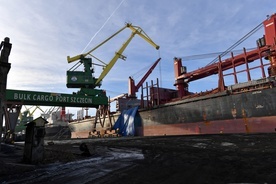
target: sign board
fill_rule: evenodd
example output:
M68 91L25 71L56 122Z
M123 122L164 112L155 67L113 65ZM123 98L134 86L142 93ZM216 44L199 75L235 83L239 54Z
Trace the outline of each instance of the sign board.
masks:
M43 92L31 91L15 90L11 90L7 89L6 92L6 100L9 102L18 102L25 105L33 105L56 106L77 107L97 107L100 105L107 105L108 103L108 98L105 96L87 96L75 94L65 94L59 93Z

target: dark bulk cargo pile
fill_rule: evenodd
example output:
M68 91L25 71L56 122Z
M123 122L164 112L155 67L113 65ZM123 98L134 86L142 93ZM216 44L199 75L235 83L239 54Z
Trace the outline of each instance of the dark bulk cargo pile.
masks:
M55 183L62 182L97 183L209 183L274 183L276 179L276 138L276 134L224 134L222 135L180 136L156 137L129 137L94 139L85 139L56 142L50 142L45 145L46 155L45 159L39 166L25 165L20 162L22 150L19 146L6 148L1 151L1 175L0 182L38 183L51 181ZM91 154L85 154L78 148L85 143Z

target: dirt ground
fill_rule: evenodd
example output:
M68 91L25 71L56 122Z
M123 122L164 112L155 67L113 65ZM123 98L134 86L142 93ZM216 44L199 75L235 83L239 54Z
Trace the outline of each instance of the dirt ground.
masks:
M239 134L237 135L223 134L221 135L176 136L154 137L131 137L105 138L57 141L50 142L45 139L45 158L43 162L36 166L30 165L21 165L20 156L22 148L18 146L2 149L1 155L0 184L4 177L8 177L12 173L21 173L33 170L40 166L58 162L62 163L75 161L106 154L106 150L113 148L124 150L139 150L143 155L144 159L133 160L130 165L113 171L106 175L92 179L88 183L153 183L163 184L161 183L173 183L275 183L276 179L276 134ZM82 155L83 152L79 149L80 143L84 143L88 146L91 156Z

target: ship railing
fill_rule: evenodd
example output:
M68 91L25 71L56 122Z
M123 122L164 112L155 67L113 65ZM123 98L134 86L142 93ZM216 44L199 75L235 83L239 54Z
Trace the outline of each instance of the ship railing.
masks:
M160 100L159 85L159 81L157 77L155 85L151 79L151 85L148 85L148 82L146 82L146 86L145 87L141 86L141 105L140 103L141 108L154 108L152 107L160 105ZM145 92L147 94L144 94L144 90Z

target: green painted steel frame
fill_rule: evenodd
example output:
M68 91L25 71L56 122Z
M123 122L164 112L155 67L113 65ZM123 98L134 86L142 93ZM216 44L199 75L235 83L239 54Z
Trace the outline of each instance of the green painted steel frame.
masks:
M92 96L81 95L77 94L64 94L60 93L44 92L33 91L15 90L7 89L6 92L6 98L7 102L18 102L19 104L30 105L52 106L56 106L77 107L93 107L98 108L100 104L101 105L108 105L108 99L103 90L95 90L96 95Z

